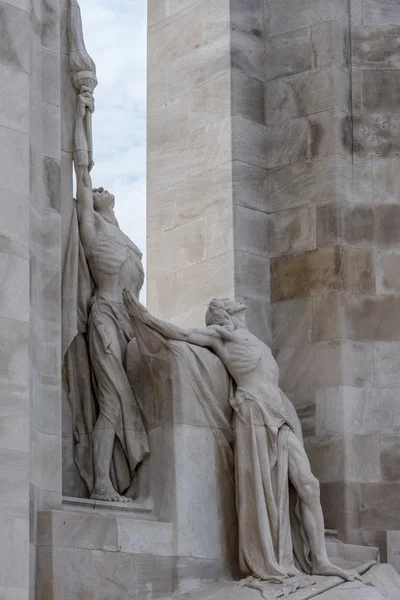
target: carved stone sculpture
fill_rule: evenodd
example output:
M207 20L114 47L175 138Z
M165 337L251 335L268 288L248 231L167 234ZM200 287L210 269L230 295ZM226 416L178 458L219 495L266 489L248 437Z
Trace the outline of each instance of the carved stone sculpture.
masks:
M290 403L278 386L279 370L269 348L247 330L246 323L246 306L234 300L212 300L206 316L207 327L188 331L155 318L139 302L134 293L124 290L124 301L134 328L138 328L137 323L142 323L166 338L183 341L208 348L221 359L233 382L234 392L231 397L231 405L234 410L236 503L239 529L239 555L240 569L246 585L262 590L262 582L275 582L283 585L289 578L292 591L311 583L304 580L304 574L339 576L349 581L359 578L358 573L346 571L330 563L327 556L324 535L324 522L320 501L318 480L313 476L300 436L296 434L296 423L287 408Z
M92 499L124 501L135 498L134 484L137 470L149 452L147 436L140 411L125 371L125 356L128 343L133 337L133 332L122 298L122 291L127 285L138 295L143 285L144 275L141 252L120 229L114 213L115 197L104 188L92 189L90 172L93 166L91 123L91 116L94 110L93 90L97 82L94 63L86 51L83 40L79 7L76 0L71 0L69 37L70 41L70 63L74 85L78 91L75 119L75 142L74 161L77 183L77 202L74 208L63 274L63 351L65 358L65 372L74 425L75 444L75 461Z

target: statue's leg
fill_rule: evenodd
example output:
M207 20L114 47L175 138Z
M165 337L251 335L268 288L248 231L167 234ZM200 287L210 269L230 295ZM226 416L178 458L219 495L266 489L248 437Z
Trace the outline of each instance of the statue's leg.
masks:
M302 522L310 547L314 575L338 576L348 581L353 581L360 578L357 573L344 570L330 563L326 552L324 520L320 499L319 483L312 473L309 461L304 448L299 439L291 432L288 438L289 477L300 499Z
M123 501L122 497L115 491L110 478L110 469L115 437L115 431L106 417L100 414L92 435L93 445L93 459L94 465L95 483L91 498L93 499L109 501Z

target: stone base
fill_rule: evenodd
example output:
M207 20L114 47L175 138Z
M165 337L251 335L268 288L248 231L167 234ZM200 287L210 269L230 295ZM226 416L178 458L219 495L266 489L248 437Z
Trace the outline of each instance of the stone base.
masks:
M400 577L390 565L377 564L371 568L366 565L361 565L356 569L361 573L367 568L367 572L362 576L362 582L357 581L349 583L334 577L313 577L315 584L310 587L296 591L288 596L289 600L310 600L314 598L321 600L400 600ZM175 598L175 600L262 600L262 595L258 590L242 587L236 582L230 582L217 585L205 590L185 594ZM279 586L272 586L265 600L274 600L279 597ZM169 600L166 596L165 600Z

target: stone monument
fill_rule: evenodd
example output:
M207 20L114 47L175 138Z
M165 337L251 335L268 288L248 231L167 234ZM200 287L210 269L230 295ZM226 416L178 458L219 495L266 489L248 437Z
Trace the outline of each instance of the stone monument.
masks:
M90 185L97 147L91 131L97 68L85 45L77 0L0 0L0 273L0 526L0 597L8 600L256 600L260 598L397 600L400 594L399 555L400 532L399 415L399 183L398 102L400 5L392 0L148 0L148 312L136 300L144 281L140 250L124 235L113 213L113 194Z

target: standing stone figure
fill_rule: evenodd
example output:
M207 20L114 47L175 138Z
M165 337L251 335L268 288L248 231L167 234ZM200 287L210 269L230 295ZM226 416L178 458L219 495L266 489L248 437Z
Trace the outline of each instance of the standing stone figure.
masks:
M122 290L129 285L138 295L143 285L144 277L140 251L120 229L114 213L115 197L103 188L93 189L90 175L91 159L85 140L81 135L82 142L74 152L74 161L77 183L76 211L73 215L63 281L63 300L67 314L64 320L68 336L68 323L74 320L76 337L68 346L67 363L67 376L75 430L75 461L93 499L113 501L124 501L132 499L134 479L138 468L149 452L147 436L139 409L127 377L124 364L127 345L134 335L122 298ZM78 97L75 121L76 129L81 132L88 131L82 122L94 109L93 94L84 85ZM77 215L78 233L74 228Z
M133 324L135 320L144 323L165 337L209 348L220 358L233 381L235 390L231 403L234 410L236 500L239 530L239 557L242 576L249 577L246 584L261 589L261 582L283 583L289 578L298 580L298 587L302 586L301 573L338 576L349 581L359 578L358 574L344 570L330 563L326 552L323 515L320 500L318 481L313 475L302 443L295 433L295 427L285 408L284 396L278 385L279 370L269 348L246 328L246 306L234 300L212 300L206 315L206 328L187 331L155 318L140 304L134 293L124 290L124 301ZM290 487L294 491L291 506Z

